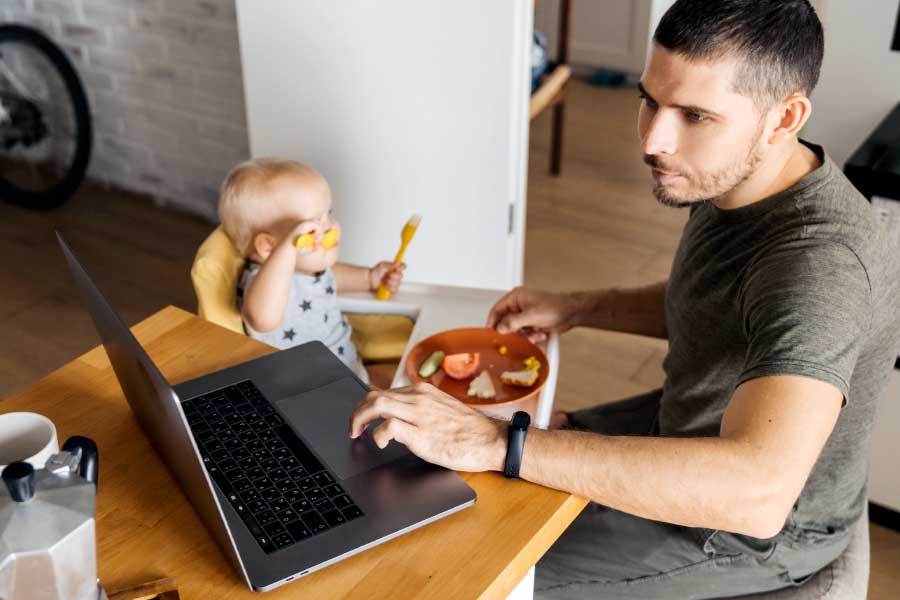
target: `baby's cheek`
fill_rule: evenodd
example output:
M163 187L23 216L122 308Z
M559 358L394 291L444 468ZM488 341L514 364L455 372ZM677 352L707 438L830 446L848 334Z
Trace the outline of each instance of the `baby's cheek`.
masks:
M330 268L337 262L339 254L339 250L340 246L339 245L324 251L325 268Z
M308 274L315 274L327 268L325 264L325 256L321 250L308 253L298 253L296 261L296 270Z

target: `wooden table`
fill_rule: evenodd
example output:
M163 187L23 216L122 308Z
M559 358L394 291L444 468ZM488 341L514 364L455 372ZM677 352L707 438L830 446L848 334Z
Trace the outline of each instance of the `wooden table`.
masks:
M124 398L103 349L98 347L2 402L2 412L31 411L46 415L55 423L61 443L76 433L96 440L100 453L99 493L97 503L98 561L100 582L108 589L122 588L163 577L176 578L182 598L241 598L253 595L232 568L145 437ZM504 598L584 507L584 499L521 481L512 482L495 473L461 474L479 496L474 506L266 594L265 598ZM133 332L170 382L176 383L272 352L270 347L210 323L177 308L167 307L134 327Z

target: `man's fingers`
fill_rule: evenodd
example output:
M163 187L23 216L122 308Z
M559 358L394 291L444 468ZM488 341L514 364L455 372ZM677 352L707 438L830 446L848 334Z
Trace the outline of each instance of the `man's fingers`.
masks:
M402 399L401 394L388 391L370 392L360 403L350 418L350 437L356 439L367 428L370 423L380 418L399 418L415 424L415 409L412 404Z
M514 289L506 294L497 301L491 309L487 318L486 327L491 328L496 328L498 324L507 313L518 309L518 289Z
M501 334L517 332L522 329L534 325L534 316L532 311L526 311L520 312L508 313L496 324L496 330Z
M537 344L542 343L546 341L548 337L546 332L538 331L540 332L536 332L530 333L527 337L532 343Z
M384 449L392 439L402 444L408 445L411 438L415 433L415 427L412 425L398 418L389 418L373 430L373 440L380 449Z

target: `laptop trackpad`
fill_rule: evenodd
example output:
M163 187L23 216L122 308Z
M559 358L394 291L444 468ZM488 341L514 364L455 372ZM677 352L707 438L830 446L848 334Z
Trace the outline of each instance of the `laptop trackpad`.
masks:
M355 441L349 438L349 417L368 391L352 377L347 377L317 389L281 399L275 403L289 423L313 451L320 457L339 479L346 479L409 454L405 446L394 441L381 451L372 440L370 432L380 421L370 425L366 433Z

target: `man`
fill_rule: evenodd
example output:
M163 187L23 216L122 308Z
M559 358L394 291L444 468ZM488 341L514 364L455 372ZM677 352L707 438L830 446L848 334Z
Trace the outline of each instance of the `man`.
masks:
M536 339L582 325L669 339L664 389L631 400L556 417L573 428L527 432L520 477L593 500L537 566L536 595L548 598L719 598L777 589L801 583L842 553L866 500L867 449L876 402L884 388L900 341L900 263L868 206L820 147L797 140L812 111L809 96L817 83L824 47L822 26L807 0L678 0L661 20L641 83L640 136L645 162L651 167L656 198L665 205L691 208L668 282L637 289L559 294L517 288L492 308L487 324L502 332L520 331ZM378 417L387 419L372 432L380 447L395 439L426 460L463 471L503 470L507 448L506 424L485 418L429 385L367 395L350 421L353 438Z

